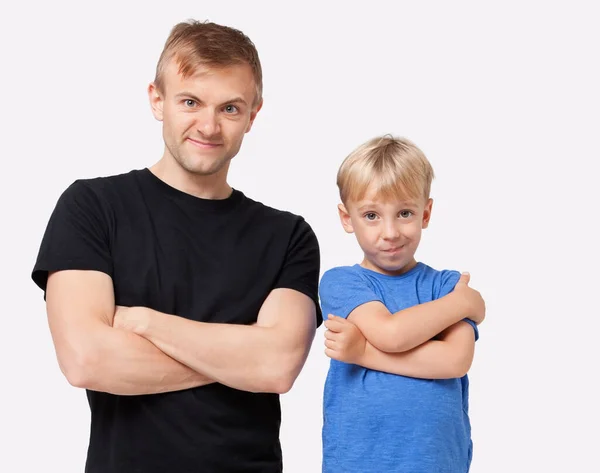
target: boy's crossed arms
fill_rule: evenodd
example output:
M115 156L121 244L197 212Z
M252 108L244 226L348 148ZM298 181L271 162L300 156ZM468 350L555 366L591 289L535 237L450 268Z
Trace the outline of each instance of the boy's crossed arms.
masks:
M348 316L348 320L330 313L325 324L325 353L330 358L347 363L359 365L366 368L409 377L433 379L461 378L467 373L473 360L475 336L473 328L462 319L468 318L478 325L485 319L485 304L479 292L468 286L470 275L463 273L452 292L441 298L405 309L393 314L379 301L368 302L357 307Z

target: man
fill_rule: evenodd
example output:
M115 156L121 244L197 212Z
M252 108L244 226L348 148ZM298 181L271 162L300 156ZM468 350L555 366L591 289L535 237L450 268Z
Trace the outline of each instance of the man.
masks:
M32 277L45 292L49 323L61 370L72 385L87 389L91 412L91 434L85 472L93 473L282 472L282 458L279 440L280 414L279 394L289 391L304 364L316 329L322 320L318 303L319 245L311 228L301 217L254 202L226 182L229 167L262 105L262 72L255 46L242 32L220 25L191 21L174 26L159 61L154 82L148 88L153 115L163 123L164 155L154 166L120 175L75 181L60 197L46 230Z

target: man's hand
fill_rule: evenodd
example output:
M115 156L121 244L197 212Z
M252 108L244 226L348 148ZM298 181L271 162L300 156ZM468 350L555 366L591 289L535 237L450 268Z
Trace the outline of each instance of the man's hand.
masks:
M329 357L336 360L352 364L360 364L365 352L367 340L357 326L351 322L341 317L329 314L329 318L324 324L327 329L325 333L325 345L326 347L325 354Z
M148 326L149 309L142 307L132 307L116 306L113 321L113 327L132 332L141 335Z
M485 311L486 313L485 302L480 293L476 290L468 286L470 279L470 274L466 272L463 272L453 291L454 292L461 295L467 305L466 316L478 325L482 323L485 318Z

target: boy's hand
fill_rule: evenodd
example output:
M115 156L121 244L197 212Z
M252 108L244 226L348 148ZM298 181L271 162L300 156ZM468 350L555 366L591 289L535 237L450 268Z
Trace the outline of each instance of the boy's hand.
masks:
M324 324L327 329L325 333L325 354L329 357L336 360L352 364L360 364L361 360L364 355L366 347L366 339L356 325L343 318L329 314L328 319Z
M463 272L453 291L454 292L461 296L466 305L466 316L478 325L482 323L485 318L485 311L486 313L485 302L480 293L476 290L468 286L470 279L470 274L466 272Z

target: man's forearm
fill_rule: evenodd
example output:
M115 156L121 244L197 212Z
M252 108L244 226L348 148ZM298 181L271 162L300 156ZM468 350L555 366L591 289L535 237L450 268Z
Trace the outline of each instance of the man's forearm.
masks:
M149 341L131 332L107 326L100 327L96 334L98 342L82 370L83 374L79 387L115 394L128 395L151 394L181 390L205 385L215 382L206 376L175 360L164 353Z
M216 381L234 388L254 392L286 392L292 381L285 367L291 364L286 358L297 355L281 340L273 336L272 328L268 327L198 322L144 308L135 308L145 311L147 323L135 329L137 333L150 341L165 353L196 371L204 373Z

